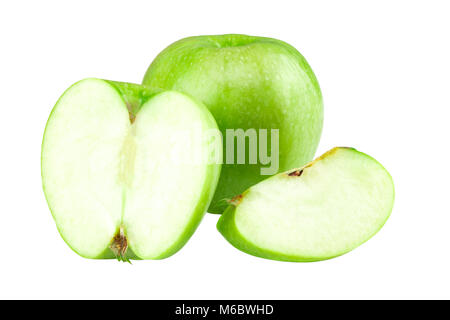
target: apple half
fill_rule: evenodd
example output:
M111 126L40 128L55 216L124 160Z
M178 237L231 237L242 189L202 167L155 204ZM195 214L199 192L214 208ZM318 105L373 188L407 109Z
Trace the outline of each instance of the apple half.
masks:
M130 259L162 259L175 253L187 242L202 218L213 196L220 172L220 164L209 161L210 153L222 152L221 141L216 139L202 139L191 145L179 140L180 135L195 130L205 134L208 130L218 130L215 121L206 107L183 94L173 91L154 91L139 85L95 79L85 79L71 86L59 99L48 120L43 139L41 164L44 193L60 234L69 246L82 257L98 259L116 258L126 261ZM191 155L198 155L197 161L191 161Z
M394 200L394 188L392 179L388 172L373 158L352 148L337 147L301 168L278 174L252 187L232 200L231 204L218 221L217 228L232 245L249 254L264 258L285 261L303 262L324 260L339 256L352 250L371 238L385 223L391 212Z

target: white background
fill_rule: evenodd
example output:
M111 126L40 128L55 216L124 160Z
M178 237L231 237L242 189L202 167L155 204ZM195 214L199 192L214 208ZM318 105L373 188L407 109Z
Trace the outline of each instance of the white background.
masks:
M210 299L394 298L450 298L450 219L449 200L450 38L450 4L445 1L221 1L3 1L0 5L0 79L1 101L0 216L0 298L150 298ZM147 67L158 52L173 42L187 35L241 33L279 38L298 48L311 64L322 88L325 106L324 130L317 155L337 145L352 146L375 157L391 172L396 186L396 201L392 215L383 229L367 243L350 253L333 260L315 263L286 263L259 259L240 252L227 243L215 228L218 215L208 215L187 245L173 257L160 261L137 261L132 265L115 262L83 259L72 252L59 236L42 192L40 173L40 147L46 120L56 100L69 85L83 78L94 77L140 83Z

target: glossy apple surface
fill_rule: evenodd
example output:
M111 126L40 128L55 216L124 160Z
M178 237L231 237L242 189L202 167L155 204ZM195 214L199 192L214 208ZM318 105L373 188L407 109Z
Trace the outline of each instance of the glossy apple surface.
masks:
M175 42L159 54L147 71L143 84L165 89L172 89L186 93L200 100L209 108L224 136L226 129L279 129L279 162L277 166L280 172L303 165L312 159L316 150L322 130L323 112L322 95L316 78L306 60L295 48L284 42L276 39L233 34L229 35L191 37ZM224 163L219 183L209 212L220 213L225 209L223 199L231 198L269 176L261 174L261 167L269 166L261 162L250 164L247 160L246 164ZM269 144L269 155L273 148Z

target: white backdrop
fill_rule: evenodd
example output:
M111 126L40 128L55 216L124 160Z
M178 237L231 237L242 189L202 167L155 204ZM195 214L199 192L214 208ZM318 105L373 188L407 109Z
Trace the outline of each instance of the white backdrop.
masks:
M0 82L2 122L1 126L0 191L0 298L176 298L185 299L210 298L256 299L347 298L450 298L450 235L449 184L450 54L450 5L448 1L214 1L43 1L3 1L0 5ZM53 105L66 88L82 78L93 77L140 83L147 67L157 53L174 41L186 36L223 33L241 33L279 38L297 47L310 63L321 85L325 106L324 129L317 156L336 145L352 146L375 157L391 172L396 186L396 201L392 215L383 229L371 240L349 254L324 262L300 264L263 260L240 252L227 243L215 229L218 215L208 215L187 245L173 257L160 261L137 261L130 265L109 260L99 261L83 259L70 250L58 233L42 193L40 173L40 148L45 123Z

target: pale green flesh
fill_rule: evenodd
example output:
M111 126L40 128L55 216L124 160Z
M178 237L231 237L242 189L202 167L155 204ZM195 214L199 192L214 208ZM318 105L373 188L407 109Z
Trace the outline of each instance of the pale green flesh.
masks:
M166 89L171 89L187 93L203 102L213 114L224 137L226 129L279 129L279 172L303 165L311 160L317 147L321 134L323 118L323 108L321 91L313 72L303 56L294 48L286 43L275 39L232 34L228 35L191 37L176 42L161 52L148 69L143 82L144 84ZM214 213L222 213L226 206L220 205L227 199L241 193L251 186L268 177L261 174L260 168L269 166L258 161L258 164L223 164L221 177L213 201L208 211Z
M202 161L195 163L182 160L192 154L200 154L201 160L213 146L209 141L188 147L176 141L180 132L195 130L205 131L215 127L214 120L205 108L184 95L174 92L162 92L143 102L135 116L135 121L131 124L126 102L130 99L121 95L112 83L96 79L86 79L72 86L59 100L48 121L42 148L42 173L44 189L48 202L61 235L73 250L87 258L108 258L113 256L108 248L120 227L124 230L129 246L128 257L147 259L163 258L176 252L188 239L200 221L212 196L220 169L217 165Z
M353 149L345 148L335 148L304 168L300 176L288 175L291 171L279 174L252 187L244 193L236 207L230 207L222 216L218 224L219 231L236 247L248 253L265 258L289 261L314 261L327 259L341 255L355 248L373 236L383 225L389 216L393 206L394 190L391 177L380 164L368 156Z

